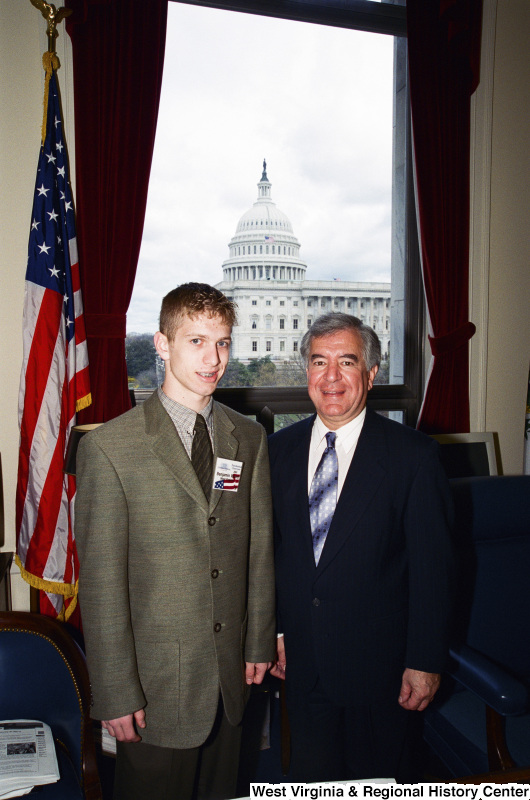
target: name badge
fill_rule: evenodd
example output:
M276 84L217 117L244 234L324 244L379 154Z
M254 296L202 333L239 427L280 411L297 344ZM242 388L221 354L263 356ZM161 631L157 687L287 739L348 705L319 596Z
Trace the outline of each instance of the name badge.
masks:
M214 476L213 488L225 491L237 492L243 466L243 462L239 461L234 461L217 457L216 462Z

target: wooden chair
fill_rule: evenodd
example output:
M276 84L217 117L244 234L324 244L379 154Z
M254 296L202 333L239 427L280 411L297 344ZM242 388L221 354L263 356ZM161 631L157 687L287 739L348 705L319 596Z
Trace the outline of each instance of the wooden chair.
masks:
M97 768L91 721L89 713L91 696L88 674L83 653L61 623L47 617L27 612L0 611L0 706L2 719L35 719L48 723L54 736L61 778L59 782L38 788L35 792L41 800L101 800L102 794Z

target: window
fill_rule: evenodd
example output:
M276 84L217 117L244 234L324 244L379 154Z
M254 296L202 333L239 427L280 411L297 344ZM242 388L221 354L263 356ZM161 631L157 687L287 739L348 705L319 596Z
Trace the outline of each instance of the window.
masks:
M271 300L266 300L266 306L271 306Z
M312 324L312 318L310 317L308 317L307 322L307 327L310 328Z
M268 340L266 342L266 351L269 352L270 352L272 348L271 346L271 342L272 341Z
M272 328L272 319L271 317L267 317L265 321L266 323L266 330L271 330Z
M252 329L257 329L257 322L254 318L251 325Z
M254 299L252 301L252 306L256 306L257 305L257 301L258 300Z
M298 343L299 342L295 341L293 343L293 352L298 352Z
M253 352L257 352L258 346L258 344L256 340L253 340L252 343L252 350Z
M389 299L383 298L389 314L388 323L385 315L383 325L387 333L384 347L391 352L391 360L396 358L397 347L393 346L394 340L394 332L402 325L399 340L414 348L401 356L402 363L395 371L395 389L388 391L392 387L376 387L370 396L378 399L379 408L383 400L392 402L384 408L405 410L409 416L408 421L413 425L414 405L418 406L421 384L421 367L420 346L422 342L423 323L422 319L421 294L418 290L418 280L417 244L414 239L415 229L410 189L411 184L410 175L409 131L406 83L400 87L399 93L393 89L389 96L390 106L394 103L402 105L395 109L394 118L399 135L393 144L402 150L396 156L396 166L392 170L395 185L393 206L397 207L401 203L402 208L396 213L392 208L394 240L400 239L399 248L403 254L395 257L402 262L397 264L396 271L397 276L396 287L401 283L404 287L402 295L392 295L392 305ZM396 63L400 64L399 79L406 80L406 41L403 37L406 27L406 18L404 0L399 0L386 11L384 3L375 4L362 0L356 0L352 3L330 3L325 0L297 0L296 4L289 4L289 12L290 16L299 15L300 21L324 24L304 27L315 29L330 29L335 24L341 25L338 29L344 37L352 37L352 41L357 41L357 37L371 36L374 34L353 30L346 30L360 25L360 19L365 30L375 30L379 39L388 41L394 49L394 56ZM279 207L292 217L294 225L294 235L298 236L303 247L302 258L307 261L310 268L309 280L320 280L326 277L315 271L307 250L307 238L301 234L298 228L298 219L287 202L283 201L282 195L279 191L281 176L273 171L272 159L269 165L269 176L273 185L273 197L277 202ZM358 262L351 251L349 263L341 274L338 270L334 276L328 275L327 279L331 281L336 276L339 280L349 281L388 280L377 275L372 278L357 274ZM214 12L205 7L189 6L183 3L170 3L170 14L175 7L204 14L225 14L237 17L248 17L253 16L220 10L225 1L221 0ZM330 185L339 194L346 194L348 178L341 172L331 176ZM330 307L329 300L313 296L318 308L312 317L313 323L320 311ZM213 284L223 279L220 271L211 278L206 269L203 277L190 276L190 279L204 279ZM272 8L262 0L254 0L253 9L259 15L261 7L269 14ZM351 148L342 160L356 160L357 165L361 163L358 159L359 149ZM233 10L246 8L245 4L246 0L231 0L226 6ZM145 250L149 239L149 212L146 219L147 236L143 236ZM349 301L347 307L353 309L353 313L359 313L359 306L354 302ZM256 17L262 27L269 23L268 17ZM244 309L240 292L236 291L235 301L240 303L240 309ZM206 218L213 221L215 212L205 211ZM228 280L233 281L237 280L237 273L234 269ZM179 194L188 198L184 187L180 187ZM130 326L134 324L130 308L128 316ZM392 253L392 271L394 272L395 253ZM359 73L364 81L369 71ZM226 181L223 176L219 182L226 188ZM140 262L137 277L137 285L142 266ZM284 231L287 237L290 233L280 226L279 230ZM239 107L230 103L224 103L232 108ZM286 268L281 279L287 279ZM387 346L389 330L391 347ZM246 222L247 229L250 237L250 224ZM274 8L282 9L282 4L276 4ZM297 23L289 21L286 25L292 26ZM255 77L253 85L260 85ZM311 309L311 301L307 301L307 307ZM322 225L324 230L330 230L328 226ZM351 77L352 84L354 77L352 73L348 72ZM164 163L164 171L167 171L167 163ZM220 268L224 253L219 260ZM152 276L153 272L152 267L148 272ZM165 80L169 73L165 69ZM246 117L251 117L253 113L247 113ZM225 231L224 235L229 237L230 233ZM381 325L381 314L377 324ZM143 330L135 326L133 330ZM290 190L296 193L296 187ZM352 45L351 50L358 49ZM350 88L349 82L345 92ZM258 233L252 229L254 236ZM255 307L257 302L251 301ZM151 217L156 220L156 214ZM307 319L307 325L312 324ZM177 182L181 179L177 176Z
M285 342L286 341L282 340L280 342L280 352L284 352L285 350Z
M285 329L285 320L284 318L280 318L279 323L279 327L281 330Z
M298 306L298 300L294 300L293 302L293 306Z
M293 321L293 330L297 330L298 328L298 324L299 320L296 318L294 318Z
M280 306L285 306L285 302L284 300L280 300L279 303Z

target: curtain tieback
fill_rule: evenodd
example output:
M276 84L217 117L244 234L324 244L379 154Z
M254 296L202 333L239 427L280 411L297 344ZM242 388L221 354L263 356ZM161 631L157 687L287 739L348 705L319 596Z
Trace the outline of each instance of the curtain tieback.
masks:
M85 313L84 315L87 338L118 338L125 339L126 335L126 313Z
M454 350L466 344L472 338L476 331L476 327L472 322L468 321L458 328L442 336L436 337L428 336L431 347L432 355L436 357Z

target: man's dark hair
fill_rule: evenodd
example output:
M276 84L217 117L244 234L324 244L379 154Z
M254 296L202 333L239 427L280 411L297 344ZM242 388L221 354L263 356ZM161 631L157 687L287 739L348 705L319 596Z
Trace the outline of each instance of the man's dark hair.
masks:
M345 330L352 330L357 332L361 337L363 344L363 357L366 369L370 371L374 365L379 366L381 359L381 346L379 338L373 329L354 316L340 312L330 312L317 318L303 337L300 348L301 355L307 368L310 348L313 339L330 335Z
M177 330L185 316L192 317L202 314L212 317L219 316L227 326L233 327L237 323L236 312L236 305L217 289L205 283L189 282L179 286L167 294L163 299L160 314L159 329L167 338L169 342L173 341Z

